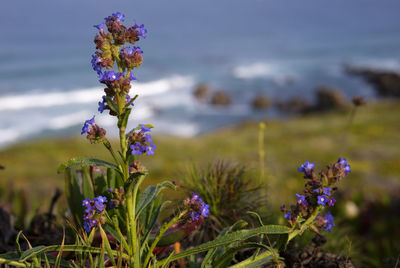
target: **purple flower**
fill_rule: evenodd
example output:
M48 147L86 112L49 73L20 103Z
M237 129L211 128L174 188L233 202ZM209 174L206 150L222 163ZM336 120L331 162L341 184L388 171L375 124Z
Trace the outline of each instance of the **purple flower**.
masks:
M126 97L126 103L129 103L130 102L132 98L127 94ZM134 104L132 101L131 106L134 106Z
M104 113L103 112L106 106L106 102L105 100L106 96L101 97L103 98L103 101L102 102L98 102L99 108L98 106L98 110L100 113Z
M123 22L125 18L125 15L119 12L115 12L117 13L114 13L110 16L106 17L105 20L107 22L111 20L113 20Z
M92 26L98 29L99 31L103 30L104 24L105 23L101 23L97 25Z
M145 134L144 138L146 142L147 142L152 144L153 142L151 138L151 135L149 134Z
M151 130L151 128L149 127L147 127L143 124L139 124L140 128L141 126L141 131L144 132L150 132Z
M331 192L331 188L327 187L328 188L323 188L323 193L328 196L330 196L331 195L330 190Z
M85 121L84 126L83 124L81 135L83 135L83 134L88 132L89 130L89 125L93 125L95 122L94 118L96 117L94 116L90 119Z
M144 24L138 25L140 24L137 24L136 20L134 20L135 24L134 26L137 31L138 31L138 35L144 37L142 38L146 38L147 36L147 31L144 27Z
M302 172L307 173L311 171L312 171L313 168L315 164L313 163L308 162L310 161L306 161L304 164L297 168L298 172Z
M97 64L101 61L99 57L97 56L99 55L94 54L93 53L91 62L93 70L95 70L99 76L100 74L101 76L101 69L102 69L101 65Z
M83 217L84 222L83 227L87 232L90 232L91 228L97 225L98 224L98 220L94 218L96 214L100 214L103 213L106 206L105 204L107 201L106 197L99 196L92 199L88 198L84 200L83 199L82 206L86 207L85 213Z
M104 73L100 73L99 76L100 80L98 80L102 83L112 82L116 80L119 80L123 75L123 73L121 73L113 71L105 71Z
M284 218L288 220L291 220L291 212L288 212L284 214Z
M346 174L351 172L351 168L349 164L348 166L347 160L344 158L339 158L338 161L339 164L344 167L344 172L345 176Z
M139 142L136 142L136 143L130 146L130 147L132 150L132 155L138 154L136 155L142 155L143 148Z
M318 193L320 193L320 189L318 188L317 188L313 190L313 192Z
M191 217L192 221L196 221L201 217L199 216L208 217L209 213L209 205L204 202L200 197L198 194L194 193L192 194L192 198L191 200L192 204L196 204L197 207L199 207L199 209L195 211L191 212Z
M334 217L332 216L330 212L327 212L325 215L326 222L323 227L323 228L325 232L331 232L331 228L333 228L335 226L333 222L334 221Z
M201 216L206 217L208 217L209 213L209 205L203 202L203 204L201 210Z
M304 195L302 195L296 194L296 195L298 199L298 203L301 204L305 205L306 207L308 204L308 203Z
M131 71L129 78L131 80L137 80L137 79L133 74Z
M318 196L317 201L318 205L320 205L325 206L327 201L328 201L327 197L324 195L320 195L322 196Z
M135 53L143 54L143 52L140 47L133 46L132 48L128 47L122 49L122 52L126 52L127 54L131 55Z
M147 146L146 149L146 154L149 155L154 155L154 150L156 147L156 145L152 144L151 144Z
M328 198L327 204L330 206L334 206L334 205L336 201L334 198L330 198L329 200Z

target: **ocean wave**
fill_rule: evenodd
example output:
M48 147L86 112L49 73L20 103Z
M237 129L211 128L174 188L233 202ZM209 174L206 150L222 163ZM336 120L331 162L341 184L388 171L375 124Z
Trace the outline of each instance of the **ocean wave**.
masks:
M385 58L381 59L375 58L362 58L360 59L356 59L352 60L347 63L351 66L359 68L366 68L382 70L386 71L390 71L399 72L400 74L400 59L393 59Z
M281 66L277 63L256 62L251 64L235 67L232 72L233 76L240 79L248 79L265 78L270 79L279 85L284 85L291 81L296 76L291 72L290 72Z
M42 90L39 92L16 95L0 96L0 111L15 110L22 110L34 108L43 108L57 106L62 106L76 104L94 103L100 100L102 95L104 95L102 87L91 87L93 88L77 89L65 92L66 91L46 92ZM142 82L134 82L132 85L133 91L132 89L133 94L138 94L141 96L150 96L165 93L171 90L192 87L196 81L190 76L175 75L170 77L154 81L141 83Z

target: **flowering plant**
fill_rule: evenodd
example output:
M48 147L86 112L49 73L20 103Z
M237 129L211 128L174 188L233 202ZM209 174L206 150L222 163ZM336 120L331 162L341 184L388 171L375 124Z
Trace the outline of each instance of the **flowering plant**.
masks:
M93 55L91 63L99 78L99 82L105 85L104 95L98 104L98 110L101 114L107 110L110 116L116 117L119 134L119 147L117 152L107 138L105 130L95 122L95 116L85 121L81 132L90 142L103 144L113 159L113 163L100 159L79 157L68 160L59 167L58 172L65 172L66 194L76 236L75 245L60 245L35 247L22 252L18 244L17 251L0 255L0 263L23 267L50 267L50 263L57 267L166 267L173 261L203 252L208 252L202 260L202 267L228 267L238 251L246 249L256 249L253 256L231 267L246 267L260 265L273 259L278 262L278 250L283 249L290 240L307 229L317 231L318 226L330 231L333 225L333 217L328 213L321 217L320 213L325 206L331 206L336 202L331 195L337 189L332 186L351 170L345 159L340 159L317 179L313 170L314 164L307 162L299 168L307 180L307 186L302 195L297 194L298 202L289 210L282 208L291 226L265 225L259 220L261 226L253 229L243 229L248 224L241 220L221 231L217 238L181 252L166 253L172 244L182 239L202 224L204 218L209 216L209 207L198 194L194 193L183 201L181 205L168 219L159 224L160 214L168 203L162 201L161 191L166 188L176 189L174 184L167 181L141 189L142 184L148 172L137 157L154 155L156 148L151 135L152 124L141 124L127 132L128 120L138 95L130 96L131 85L135 78L133 71L143 63L143 50L134 44L147 36L147 29L135 22L130 28L121 24L125 19L124 15L118 12L106 17L104 22L94 26L99 32L95 37L96 51ZM255 241L254 237L260 237L259 243ZM274 239L269 239L268 235L275 235ZM255 212L251 214L259 218Z

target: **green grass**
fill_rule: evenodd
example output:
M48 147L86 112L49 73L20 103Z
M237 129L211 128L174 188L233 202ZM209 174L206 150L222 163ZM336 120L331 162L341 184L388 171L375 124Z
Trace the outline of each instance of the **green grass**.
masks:
M400 186L400 125L399 121L400 107L399 102L383 103L382 102L358 108L353 124L348 128L349 112L344 112L300 117L283 121L272 120L266 121L265 138L265 156L266 182L269 188L270 204L274 205L294 200L294 193L302 188L303 181L295 169L306 160L316 162L317 169L337 160L339 156L347 158L352 166L352 173L341 185L341 190L353 194L364 194L389 190L395 185ZM186 167L194 163L201 166L216 159L228 159L245 164L254 174L258 174L258 149L257 145L258 123L248 122L240 125L227 128L195 138L180 138L168 136L155 136L156 154L151 157L142 157L144 164L150 171L148 184L164 179L169 179L179 182ZM7 188L11 182L16 189L25 188L33 199L47 197L49 192L56 187L63 188L63 176L55 173L59 164L75 156L91 156L111 160L102 145L92 145L81 136L66 138L52 138L25 142L0 150L0 164L7 168L0 172L0 185Z

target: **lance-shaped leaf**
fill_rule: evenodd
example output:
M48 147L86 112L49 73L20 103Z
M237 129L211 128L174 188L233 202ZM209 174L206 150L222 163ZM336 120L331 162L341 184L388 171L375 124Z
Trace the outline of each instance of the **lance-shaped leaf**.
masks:
M176 187L172 182L166 181L160 183L155 186L150 186L145 189L141 195L136 209L136 218L138 218L144 209L155 200L161 191L166 188L170 188L175 190Z
M171 257L169 261L172 261L195 254L209 250L218 247L224 246L235 242L244 241L252 237L263 234L284 234L289 232L290 230L287 226L273 225L266 225L257 228L237 231L229 234L220 238L218 238L212 241L207 242L195 247L182 252ZM158 263L160 266L164 263L164 259Z
M84 166L99 166L108 168L112 168L120 173L119 167L114 164L100 159L92 158L81 157L77 157L69 160L60 165L56 172L60 173L63 172L67 168L80 168Z

